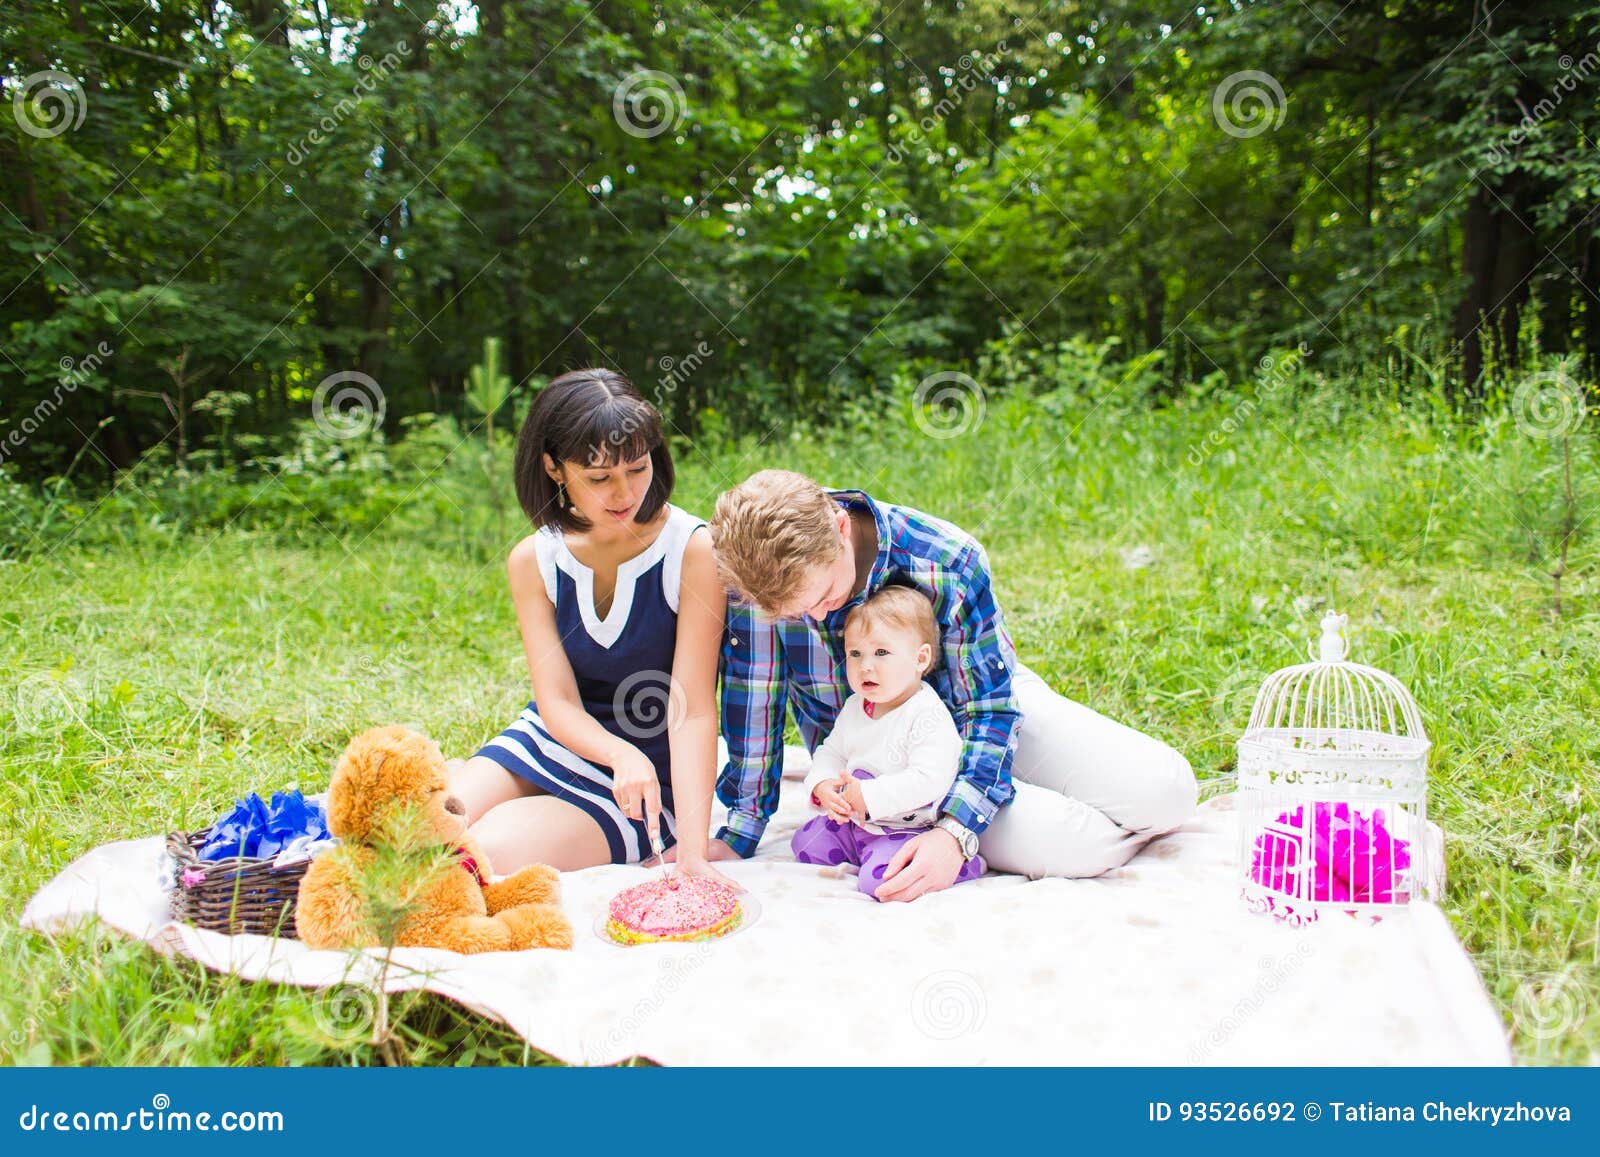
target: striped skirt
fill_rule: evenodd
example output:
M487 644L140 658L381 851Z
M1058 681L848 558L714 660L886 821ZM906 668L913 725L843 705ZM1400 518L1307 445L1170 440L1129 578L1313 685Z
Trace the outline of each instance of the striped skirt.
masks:
M606 836L613 863L636 863L653 855L645 822L628 818L614 800L612 772L569 751L551 735L531 702L513 724L475 753L494 762L551 795L579 807L597 822ZM662 837L668 848L675 844L675 821L667 758L663 752L655 762L662 788Z

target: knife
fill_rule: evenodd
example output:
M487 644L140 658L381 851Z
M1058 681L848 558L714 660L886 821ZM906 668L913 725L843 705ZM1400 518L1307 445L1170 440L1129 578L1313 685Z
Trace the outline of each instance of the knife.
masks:
M665 847L660 831L659 815L651 816L648 826L648 831L653 851L663 869L664 877L670 888L676 888L678 884L671 870L671 865L664 859Z

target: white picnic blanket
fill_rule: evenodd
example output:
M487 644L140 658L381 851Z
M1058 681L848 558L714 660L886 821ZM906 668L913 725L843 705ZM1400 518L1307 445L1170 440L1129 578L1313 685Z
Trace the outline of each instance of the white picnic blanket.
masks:
M578 932L576 949L466 955L434 950L396 950L384 986L395 991L424 987L509 1026L535 1047L567 1062L597 1064L641 1056L674 1065L1510 1064L1507 1034L1470 961L1438 907L1420 901L1371 927L1340 916L1297 930L1245 910L1240 900L1232 794L1210 800L1179 831L1153 842L1124 867L1095 879L1033 881L997 873L908 904L879 904L857 892L853 877L792 861L788 836L807 815L799 784L790 778L757 858L726 867L761 903L760 917L731 937L711 943L620 948L601 941L593 927L611 895L649 875L642 867L606 866L564 876L564 904ZM23 912L22 925L48 933L90 915L134 938L246 978L329 989L322 1019L331 1031L360 1031L380 955L308 950L295 941L204 932L169 920L158 876L163 841L158 837L105 844L73 862L34 896Z

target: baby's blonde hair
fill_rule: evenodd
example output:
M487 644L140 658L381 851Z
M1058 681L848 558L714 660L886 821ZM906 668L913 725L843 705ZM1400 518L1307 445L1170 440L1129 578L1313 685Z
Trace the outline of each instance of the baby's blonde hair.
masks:
M881 624L911 631L931 647L929 669L936 665L940 649L941 633L936 620L932 600L917 588L901 585L891 585L883 588L850 611L845 620L844 631L848 634L854 629L865 629Z
M730 591L767 614L777 614L800 592L807 578L817 568L832 565L843 551L836 522L837 503L814 481L796 472L768 468L719 496L708 528L722 579Z

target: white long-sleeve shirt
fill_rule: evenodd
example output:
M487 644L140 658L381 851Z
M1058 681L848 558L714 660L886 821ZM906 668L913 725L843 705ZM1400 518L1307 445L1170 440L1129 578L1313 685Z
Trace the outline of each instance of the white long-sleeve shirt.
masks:
M867 700L853 693L841 709L832 731L816 752L804 783L808 798L818 785L856 768L871 773L874 778L860 783L869 818L855 820L864 830L874 833L931 827L938 819L938 807L957 776L963 743L949 710L931 685L924 683L910 699L892 710L872 717L866 713Z

